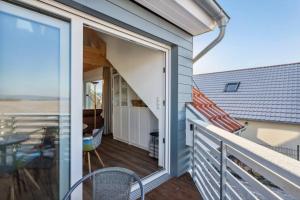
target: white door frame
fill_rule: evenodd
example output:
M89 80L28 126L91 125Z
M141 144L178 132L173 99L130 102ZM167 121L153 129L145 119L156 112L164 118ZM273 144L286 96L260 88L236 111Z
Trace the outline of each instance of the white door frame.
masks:
M166 72L165 111L165 168L162 170L142 180L143 184L146 184L170 172L170 106L171 100L170 96L171 92L170 90L171 82L171 69L170 65L171 55L171 47L167 45L143 36L100 19L60 3L50 0L41 0L37 1L23 0L19 0L19 2L35 7L65 18L69 19L71 24L71 142L71 172L70 176L71 178L70 183L73 184L82 177L82 164L77 164L82 162L82 156L77 156L82 154L82 99L83 101L82 93L83 85L82 81L83 75L83 26L88 25L111 35L130 40L142 45L162 51L165 53ZM73 197L81 197L82 190L80 188ZM137 186L133 186L132 190L137 189Z

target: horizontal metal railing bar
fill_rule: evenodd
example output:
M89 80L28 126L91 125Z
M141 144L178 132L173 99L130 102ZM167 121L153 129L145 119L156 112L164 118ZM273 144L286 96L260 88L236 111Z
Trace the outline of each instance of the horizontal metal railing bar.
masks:
M229 171L226 175L227 180L230 185L234 188L239 188L241 194L243 195L244 199L251 200L260 200L246 187L235 177L234 177Z
M36 116L72 116L68 113L0 113L0 117L5 116L11 116L9 117L14 116L12 117L17 116L19 117L20 116L24 117L22 116L31 116L29 117Z
M201 156L201 160L210 171L216 180L220 180L220 175L219 173L211 163L207 161L207 159L200 153L199 152L199 156ZM195 160L198 162L201 162L197 160Z
M228 145L236 149L246 155L252 158L265 167L270 169L281 176L284 177L299 186L300 186L300 163L294 159L288 157L284 155L262 146L255 143L239 136L230 133L217 127L208 124L199 120L195 120L189 119L188 121L194 124L195 127L201 127L206 129L209 133L223 141Z
M205 133L205 136L209 139L214 143L217 145L219 145L221 140L216 137L216 136L210 133L210 131L205 128L198 125L199 124L194 124L196 125L195 127L195 131L198 131L202 133ZM193 121L189 121L192 122L193 124Z
M225 194L225 200L232 200L232 198L227 194Z
M245 181L249 183L251 186L262 194L268 199L281 200L282 198L280 197L266 186L264 185L252 176L247 172L241 168L235 163L232 161L228 159L227 162L227 166L237 174Z
M243 200L243 199L232 187L228 184L226 184L226 194L227 194L232 198L230 199L237 200Z
M195 176L194 175L193 179L195 183L196 186L200 192L202 196L205 200L213 199L213 198L209 193L203 183L204 183L204 182L201 177Z
M205 199L215 198L220 198L219 191L225 199L240 200L244 199L257 200L261 198L278 200L282 199L281 195L276 192L270 187L266 185L244 169L245 165L261 176L287 193L282 195L291 195L297 199L300 195L300 163L293 159L236 135L232 134L213 125L204 122L200 120L187 119L187 122L194 125L193 160L193 179L198 180L196 184L198 188L204 188L200 190L205 192ZM221 156L219 151L220 141L226 146L225 153L222 158L226 161L222 163L225 167L221 175L220 165ZM233 156L243 164L241 167L226 156ZM226 185L220 188L219 180L222 179ZM243 180L240 180L231 173L235 173Z
M202 147L199 143L195 142L195 147L199 148L199 152L203 153L206 158L218 169L220 169L220 162L217 160L209 153L204 149Z
M212 186L217 189L218 192L220 187L220 186L218 182L214 177L208 170L204 164L202 163L201 162L199 159L196 159L196 163L200 164L198 166L194 166L197 168L199 166L205 174L207 178L208 177L211 184L212 182Z
M196 133L195 137L196 140L200 140L200 141L206 148L210 150L211 153L216 157L217 157L216 159L220 160L220 151L219 151L210 145L204 140L199 136L200 133L201 135L200 131L199 134L197 134L197 132L194 133Z
M204 182L204 186L207 190L212 198L213 199L218 199L220 198L218 193L215 190L207 178L202 172L201 170L195 170L195 173L199 175L197 176L201 176L201 177Z
M248 166L256 172L263 176L277 186L295 196L295 197L300 196L300 186L297 185L285 178L264 166L259 163L253 159L235 149L235 148L228 146L228 152L236 157L242 162Z
M67 123L71 120L67 119L48 119L50 118L45 119L39 118L35 119L32 118L28 119L20 119L20 120L18 119L11 122L16 123L29 123L36 122L34 123L47 122L52 123L54 122Z

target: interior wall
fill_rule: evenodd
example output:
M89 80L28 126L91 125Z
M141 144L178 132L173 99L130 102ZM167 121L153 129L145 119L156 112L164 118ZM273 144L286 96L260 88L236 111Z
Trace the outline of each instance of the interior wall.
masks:
M163 68L165 67L165 55L163 52L145 47L114 37L102 34L101 33L101 38L106 42L107 46L107 59L111 62L113 66L126 81L129 85L147 105L149 108L157 118L161 118L162 112L165 108L162 108L162 103L164 95L165 88Z
M143 101L158 120L159 138L159 158L158 162L159 166L164 166L165 148L163 140L165 133L165 109L163 102L165 99L165 74L162 68L166 67L165 58L165 53L161 51L147 47L125 40L99 33L101 37L106 43L106 54L107 58L113 66L135 92Z

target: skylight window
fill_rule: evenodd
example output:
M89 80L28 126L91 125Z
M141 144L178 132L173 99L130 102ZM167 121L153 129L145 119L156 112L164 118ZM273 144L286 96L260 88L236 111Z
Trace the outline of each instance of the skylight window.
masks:
M239 88L240 82L230 82L232 83L227 83L225 86L224 92L237 92L238 88Z

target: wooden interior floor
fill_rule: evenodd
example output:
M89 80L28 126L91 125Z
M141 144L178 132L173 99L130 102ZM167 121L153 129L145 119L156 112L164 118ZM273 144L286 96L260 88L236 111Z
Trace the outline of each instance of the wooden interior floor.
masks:
M101 145L97 150L106 167L123 167L131 170L138 174L142 178L147 176L161 169L158 165L157 159L154 159L148 156L149 152L131 145L118 141L113 139L112 135L107 135L103 136ZM92 171L98 169L102 167L94 153L91 153L91 159ZM84 174L88 173L87 159L85 159L84 164Z
M146 194L146 200L198 200L202 200L202 198L195 185L191 177L188 173L185 174L179 177L175 177L164 183L157 188Z

